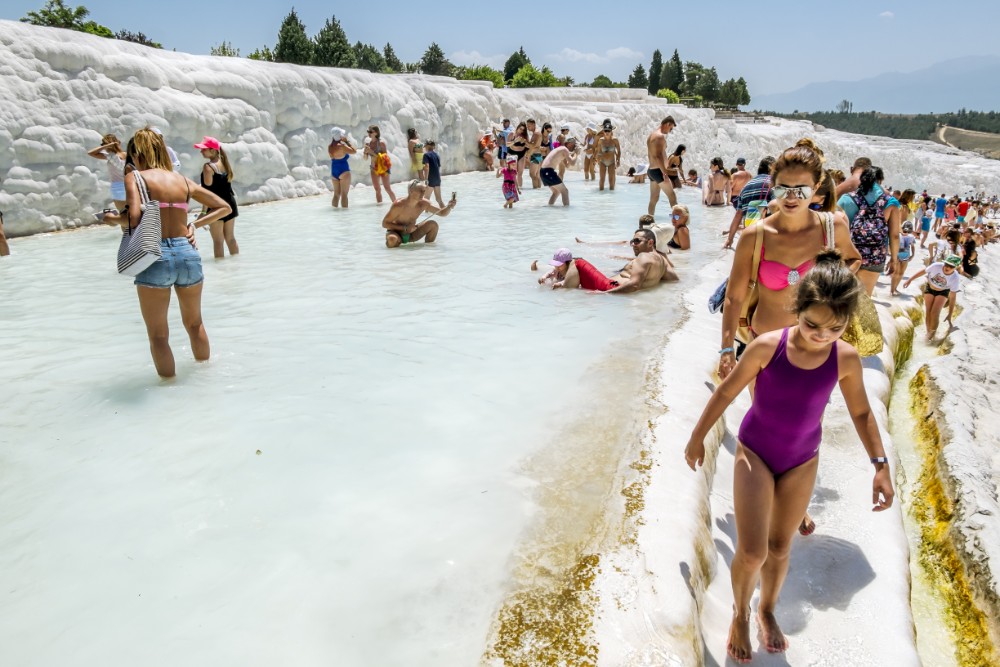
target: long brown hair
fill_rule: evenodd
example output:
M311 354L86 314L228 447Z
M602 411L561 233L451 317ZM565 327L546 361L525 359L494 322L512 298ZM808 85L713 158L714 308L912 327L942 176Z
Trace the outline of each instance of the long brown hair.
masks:
M148 126L136 132L129 142L127 152L135 164L145 169L162 169L168 171L174 171L163 137L148 127Z

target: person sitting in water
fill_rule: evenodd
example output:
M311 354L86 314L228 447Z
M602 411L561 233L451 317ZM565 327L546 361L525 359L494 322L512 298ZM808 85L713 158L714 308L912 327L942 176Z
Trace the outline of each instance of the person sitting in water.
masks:
M557 251L549 263L555 267L551 272L539 280L539 285L550 279L554 280L552 289L565 288L570 289L578 287L588 290L603 292L632 292L652 287L662 282L671 282L679 279L670 262L664 255L656 251L656 236L653 230L642 228L635 231L630 243L635 257L614 276L606 276L586 260L573 257L571 251L564 248Z
M445 217L457 206L454 192L447 206L440 208L436 208L424 198L428 188L424 183L418 180L414 180L409 183L407 196L393 202L381 225L387 230L385 243L388 248L393 248L422 239L427 243L435 242L440 227L436 221L428 219L418 223L417 218L424 213Z
M672 208L671 221L674 228L673 238L666 244L671 248L676 249L688 250L691 248L690 233L688 228L689 216L689 211L687 205L679 204Z
M558 174L557 169L566 164L573 165L578 157L576 150L577 145L575 137L569 137L564 145L551 150L542 161L539 173L542 183L549 187L552 192L548 203L551 207L561 195L563 206L569 206L568 190Z
M629 184L645 184L647 179L648 171L648 165L641 163L636 167L630 168L627 174L630 177Z
M690 169L687 174L687 178L685 181L686 184L701 189L703 184L701 178L698 174L697 170L693 169Z

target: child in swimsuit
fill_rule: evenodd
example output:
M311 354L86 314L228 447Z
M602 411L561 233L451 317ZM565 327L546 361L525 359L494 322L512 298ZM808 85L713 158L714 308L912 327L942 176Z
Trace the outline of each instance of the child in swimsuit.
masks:
M750 628L750 603L758 578L762 587L758 613L764 648L772 653L785 651L788 644L773 614L787 570L791 542L805 512L815 483L822 430L822 417L834 387L839 384L859 436L875 469L873 484L874 512L890 508L894 495L890 473L880 436L864 388L860 356L854 348L840 340L864 290L836 250L826 250L818 256L812 269L799 283L794 309L798 319L795 326L762 334L750 344L740 361L712 395L687 444L684 458L693 471L705 459L705 438L732 401L753 381L757 383L753 402L742 423L736 453L733 497L737 534L736 551L731 564L734 599L734 613L727 646L728 655L737 662L748 662L752 656Z
M505 161L505 166L501 169L503 180L502 187L502 191L505 201L504 208L513 208L513 204L519 201L519 192L516 181L517 175L517 171L516 167L517 159L514 155L508 155Z

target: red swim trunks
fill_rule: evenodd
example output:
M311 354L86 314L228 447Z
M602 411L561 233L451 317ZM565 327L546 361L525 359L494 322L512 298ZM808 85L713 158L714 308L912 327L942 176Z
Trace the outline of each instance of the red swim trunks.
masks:
M617 282L610 279L602 273L595 267L584 259L575 259L575 265L579 274L581 287L584 289L604 292L618 286Z

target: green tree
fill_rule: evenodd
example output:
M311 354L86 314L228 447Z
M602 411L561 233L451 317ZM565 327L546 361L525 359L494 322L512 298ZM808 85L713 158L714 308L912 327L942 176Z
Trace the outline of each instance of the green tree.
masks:
M681 86L681 91L676 91L685 96L693 96L697 94L696 90L699 82L706 70L701 64L693 61L689 61L685 63L684 72L684 80Z
M283 21L278 34L278 41L274 50L274 61L308 66L312 61L314 52L314 43L307 37L304 25L293 8Z
M450 76L454 66L447 59L441 47L434 42L432 42L423 55L420 62L421 70L426 74L446 76Z
M216 56L233 57L240 57L240 51L238 48L234 48L229 42L223 41L222 43L216 46L212 46L210 50L210 55Z
M467 67L461 67L455 68L455 75L458 80L475 80L488 81L492 82L495 88L502 88L504 85L504 80L501 72L486 65Z
M110 29L91 20L85 20L91 13L86 7L81 5L74 8L67 7L62 0L48 0L41 10L28 12L20 21L35 25L68 29L96 35L107 38L114 38L115 34Z
M740 92L737 83L734 79L727 79L722 85L720 89L718 101L722 104L729 106L736 106L740 104Z
M162 44L153 41L140 31L134 32L123 29L114 34L115 39L136 43L153 48L162 49Z
M635 89L648 89L649 85L649 81L647 77L645 69L642 64L638 64L628 79L628 87Z
M388 42L383 48L383 55L387 68L393 72L397 73L405 71L405 66L396 55L391 45Z
M680 99L678 94L674 91L670 89L665 88L660 90L656 93L656 97L666 99L669 103L676 104L680 104Z
M570 87L574 86L575 82L572 76L566 76L558 79L558 85L562 87Z
M694 91L696 95L700 96L709 102L715 102L719 99L720 89L721 86L715 66L705 71L698 81Z
M382 53L372 45L368 44L364 44L359 41L354 44L353 50L357 61L357 68L364 69L376 73L381 73L386 71L387 67Z
M653 54L651 64L649 70L649 76L647 84L647 90L650 95L655 95L659 86L659 82L663 68L661 52L657 49Z
M745 79L741 76L736 82L739 93L739 105L749 105L751 102L751 97Z
M595 88L614 88L614 82L610 78L603 74L599 74L593 81L590 85L590 87Z
M258 49L257 49L248 55L247 58L259 61L274 62L274 55L271 49L266 45Z
M660 79L660 88L667 88L679 93L681 89L684 78L684 68L676 48L673 54L669 61L665 64Z
M543 67L542 70L538 70L529 63L523 66L514 76L511 83L512 87L517 88L542 87L552 87L559 86L560 82L547 67Z
M357 59L345 32L334 16L326 20L324 27L315 36L314 50L312 64L322 66L348 68L357 68Z
M514 76L526 65L532 64L530 60L524 51L523 45L519 50L511 55L505 63L503 71L504 80L509 83L513 80Z

